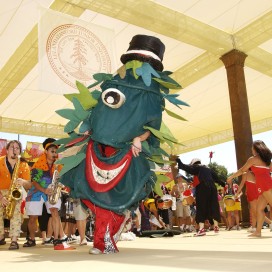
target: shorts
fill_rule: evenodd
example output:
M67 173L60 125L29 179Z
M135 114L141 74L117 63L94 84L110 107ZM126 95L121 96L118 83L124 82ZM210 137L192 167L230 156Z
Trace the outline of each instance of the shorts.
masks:
M83 208L81 203L79 199L74 199L73 204L73 206L74 216L76 220L83 220L87 219L87 218L89 215L87 210Z
M246 194L248 202L250 202L254 200L257 200L259 196L256 184L251 182L248 182L247 180L246 185Z
M228 212L233 211L237 211L235 210L241 211L241 202L234 202L236 203L232 206L226 206L226 211Z
M41 197L40 201L27 201L26 204L26 212L28 216L33 215L37 216L41 216L42 214L43 208L43 204L45 203L47 211L47 213L51 214L50 209L51 208L58 208L58 210L60 210L61 202L60 198L57 203L53 205L51 204L47 201L45 202L43 198Z
M184 206L182 203L182 201L177 201L176 206L176 216L179 217L189 217L191 214L190 210L190 206L188 205L189 206Z
M43 211L43 205L45 202L43 198L41 197L40 201L27 201L25 206L26 210L26 213L28 216L33 215L37 216L41 216Z
M61 205L61 199L59 198L57 203L55 204L50 204L47 200L45 203L47 210L48 213L51 214L50 209L51 208L57 208L59 212Z

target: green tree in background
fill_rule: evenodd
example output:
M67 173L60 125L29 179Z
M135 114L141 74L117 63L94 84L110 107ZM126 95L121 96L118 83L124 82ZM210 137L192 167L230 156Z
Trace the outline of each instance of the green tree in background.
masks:
M218 164L215 162L208 164L209 168L210 168L215 171L220 179L220 180L225 181L226 181L228 176L228 171L226 167Z

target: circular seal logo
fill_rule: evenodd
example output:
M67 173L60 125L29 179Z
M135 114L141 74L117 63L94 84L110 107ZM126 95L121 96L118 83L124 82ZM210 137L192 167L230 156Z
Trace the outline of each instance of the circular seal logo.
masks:
M111 63L109 55L105 47L98 37L89 30L79 25L65 24L57 27L51 32L48 38L46 46L47 57L52 68L61 80L76 89L76 80L86 85L90 85L93 80L92 74L103 72L106 73L111 73Z

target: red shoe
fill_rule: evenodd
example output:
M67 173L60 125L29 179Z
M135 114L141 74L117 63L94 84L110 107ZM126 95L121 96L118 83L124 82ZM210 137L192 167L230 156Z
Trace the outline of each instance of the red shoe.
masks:
M199 230L194 236L196 237L201 236L205 236L206 234L205 229L203 228Z
M214 226L214 232L217 233L219 232L219 227L218 226Z
M74 250L75 248L68 245L66 242L61 242L63 243L55 244L54 246L54 250Z

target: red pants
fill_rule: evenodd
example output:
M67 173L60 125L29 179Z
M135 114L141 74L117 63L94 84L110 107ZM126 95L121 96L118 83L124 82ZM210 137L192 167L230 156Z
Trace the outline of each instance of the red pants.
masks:
M93 247L99 249L103 253L107 254L110 253L114 253L119 251L116 245L117 241L118 241L121 229L123 227L122 223L125 221L125 216L114 213L113 211L107 210L95 205L88 200L82 200L85 205L90 209L95 216L95 223L94 236Z

